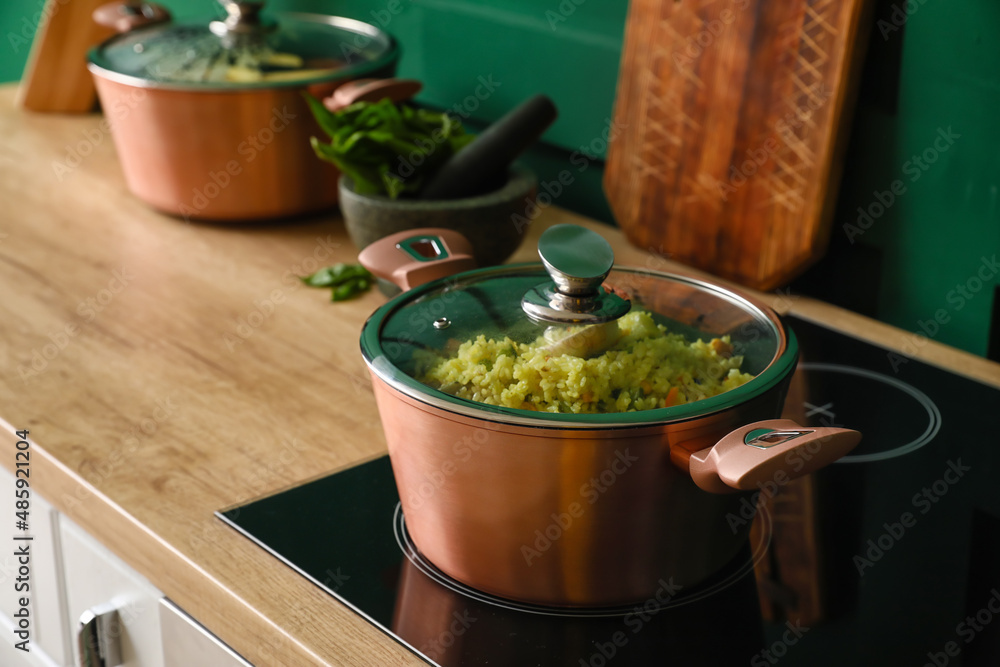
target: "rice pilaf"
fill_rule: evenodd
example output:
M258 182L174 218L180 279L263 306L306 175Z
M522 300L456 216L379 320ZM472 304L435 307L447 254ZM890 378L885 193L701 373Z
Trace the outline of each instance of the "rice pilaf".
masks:
M713 396L748 382L753 376L740 371L743 356L733 355L729 336L691 342L656 323L648 311L634 310L618 320L621 337L606 351L588 358L565 354L552 355L546 347L551 343L542 336L530 343L519 343L507 337L495 339L481 335L460 344L454 354L446 357L432 352L420 352L415 357L417 379L454 396L491 405L528 410L564 413L602 413L635 411L678 405Z

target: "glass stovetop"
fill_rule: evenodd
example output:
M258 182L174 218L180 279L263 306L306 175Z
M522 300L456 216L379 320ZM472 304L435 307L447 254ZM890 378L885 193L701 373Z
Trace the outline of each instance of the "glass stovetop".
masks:
M848 458L761 501L748 545L732 562L696 590L674 590L668 578L648 603L613 609L568 612L498 601L449 580L418 555L409 541L387 456L217 514L225 521L433 664L495 667L641 665L936 665L1000 665L1000 391L801 320L787 319L801 342L802 359L786 403L784 415L815 426L840 425L861 430L865 439Z

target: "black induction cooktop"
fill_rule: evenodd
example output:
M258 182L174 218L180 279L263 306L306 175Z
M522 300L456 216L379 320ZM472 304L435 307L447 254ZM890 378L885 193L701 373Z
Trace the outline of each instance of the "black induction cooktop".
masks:
M1000 653L1000 391L797 318L787 318L801 345L801 362L786 402L785 415L815 426L840 425L861 430L865 438L856 450L837 464L761 498L751 537L741 554L697 589L677 590L667 576L649 600L620 608L565 610L529 606L490 597L452 581L423 559L409 540L386 456L221 513L219 517L434 665L495 667L645 665L932 665L999 665Z

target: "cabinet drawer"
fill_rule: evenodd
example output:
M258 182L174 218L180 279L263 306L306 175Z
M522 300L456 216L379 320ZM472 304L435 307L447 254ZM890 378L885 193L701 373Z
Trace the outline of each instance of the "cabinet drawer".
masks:
M80 616L87 610L110 603L118 612L118 624L113 628L120 637L121 656L125 667L163 667L163 652L160 632L159 601L162 595L157 589L79 527L64 517L60 517L60 523L69 622L76 637ZM74 664L79 664L79 648L74 640L72 646Z
M19 607L18 600L22 595L29 599L30 646L33 653L41 649L56 665L69 665L71 660L69 630L65 623L66 613L61 571L58 522L59 516L49 503L30 488L29 531L24 533L14 531L15 475L0 467L0 509L8 510L9 529L1 534L12 536L2 545L0 560L0 610L6 622L13 625L14 614ZM14 585L26 583L17 581L21 564L13 552L22 545L28 545L30 590L17 592ZM11 537L22 534L33 536L32 541L16 542ZM8 639L3 643L13 643ZM13 648L16 653L24 653Z
M160 617L165 667L252 667L252 665L166 598L160 598Z
M11 642L7 640L0 642L0 664L4 667L75 667L67 663L57 663L35 644L33 638L30 652L24 652L15 648ZM6 628L2 629L6 632Z

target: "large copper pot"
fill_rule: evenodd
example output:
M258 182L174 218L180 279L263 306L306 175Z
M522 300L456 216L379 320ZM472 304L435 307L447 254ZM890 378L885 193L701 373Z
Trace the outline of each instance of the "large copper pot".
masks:
M394 39L373 25L345 18L313 14L283 14L276 25L258 16L261 3L220 0L231 16L225 21L197 24L171 24L166 9L136 0L127 0L103 6L95 12L95 20L123 32L90 50L89 65L129 189L135 196L157 209L189 219L241 221L293 216L331 208L337 204L337 169L315 158L309 138L322 135L302 93L323 97L350 80L393 75L399 52Z
M482 332L532 338L539 332L521 310L540 292L559 310L559 290L571 283L558 275L560 265L576 268L611 248L597 234L559 225L544 233L539 249L546 266L525 265L470 271L419 286L382 306L366 324L360 345L370 370L407 529L421 554L446 574L470 586L498 596L545 605L615 605L647 600L665 580L686 587L695 586L727 563L745 542L754 510L752 491L778 487L839 458L857 444L861 435L851 430L805 428L778 418L798 354L795 339L772 310L724 288L684 276L606 266L590 272L599 304L588 312L617 314L621 294L689 337L729 335L753 380L719 395L669 407L621 413L568 414L499 407L457 397L417 381L410 365L418 348L442 349ZM418 230L389 237L365 250L360 259L380 275L409 287L433 274L468 265L469 246L447 230ZM541 246L562 236L572 250L564 255ZM546 268L556 285L545 288ZM569 301L584 299L577 290Z

